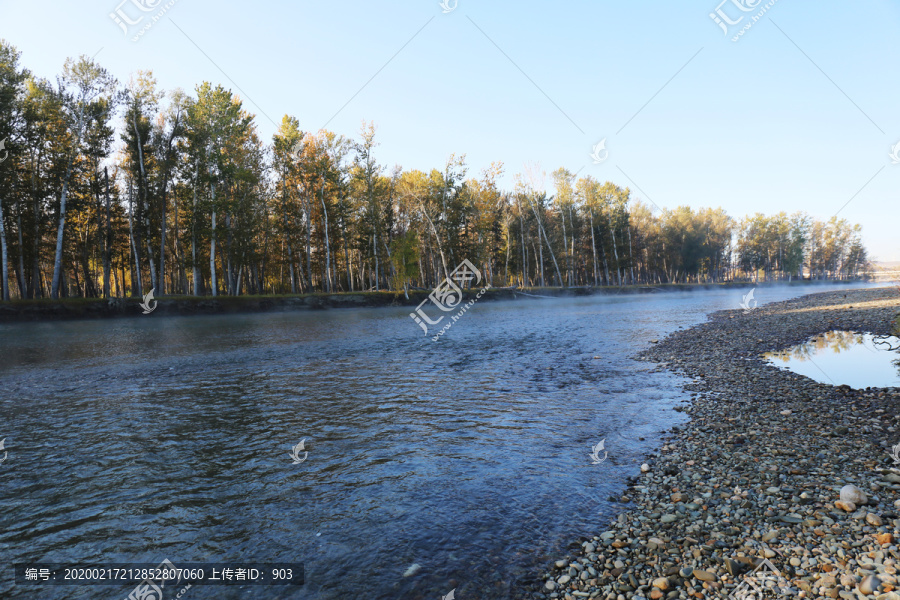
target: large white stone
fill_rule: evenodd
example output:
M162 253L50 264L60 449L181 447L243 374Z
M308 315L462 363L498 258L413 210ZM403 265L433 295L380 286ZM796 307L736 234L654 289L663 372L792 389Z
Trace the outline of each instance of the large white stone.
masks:
M851 502L857 505L863 505L867 503L867 496L861 489L853 485L847 485L840 489L840 500L846 502Z

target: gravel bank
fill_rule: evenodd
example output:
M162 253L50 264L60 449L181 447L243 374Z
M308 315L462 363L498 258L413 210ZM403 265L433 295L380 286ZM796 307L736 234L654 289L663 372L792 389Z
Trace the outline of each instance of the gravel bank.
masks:
M672 433L620 501L630 503L606 531L582 543L579 553L556 562L535 598L600 598L605 600L711 598L741 595L749 583L764 584L763 571L778 570L767 579L778 586L759 597L789 597L900 600L898 573L900 566L900 473L890 455L890 448L900 443L900 388L857 390L827 385L766 365L759 354L799 343L834 328L890 335L900 306L898 288L820 293L747 311L733 310L714 313L706 324L675 333L640 356L691 378L692 403L682 408L692 420ZM841 503L841 488L855 484L863 495L853 503Z

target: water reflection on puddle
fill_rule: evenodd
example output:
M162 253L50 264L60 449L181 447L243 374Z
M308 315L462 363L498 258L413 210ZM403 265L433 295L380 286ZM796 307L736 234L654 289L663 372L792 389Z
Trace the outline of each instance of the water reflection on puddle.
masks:
M836 385L846 385L858 389L869 387L900 387L900 338L893 336L877 336L872 334L847 331L831 331L818 336L803 344L782 351L765 353L764 357L772 364L810 378L821 383Z

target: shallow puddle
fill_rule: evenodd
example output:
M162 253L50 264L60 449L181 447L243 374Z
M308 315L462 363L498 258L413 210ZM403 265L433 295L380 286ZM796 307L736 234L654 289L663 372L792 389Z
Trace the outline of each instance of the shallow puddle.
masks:
M900 338L893 336L877 336L872 334L847 331L831 331L816 337L803 344L782 351L765 353L764 357L773 365L810 378L821 383L836 385L846 385L858 389L869 387L900 387Z

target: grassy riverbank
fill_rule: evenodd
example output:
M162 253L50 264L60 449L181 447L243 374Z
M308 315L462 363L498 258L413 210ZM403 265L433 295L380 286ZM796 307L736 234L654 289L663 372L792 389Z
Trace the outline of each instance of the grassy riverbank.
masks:
M695 380L686 388L695 394L684 410L692 418L683 428L676 428L620 500L628 504L606 530L581 543L581 551L559 560L545 576L535 597L662 600L730 596L765 557L779 572L780 597L899 600L900 471L891 459L891 448L900 442L900 388L858 390L827 385L767 365L760 353L792 346L822 332L838 329L891 335L900 309L900 293L895 287L819 293L746 311L730 310L714 313L706 323L673 334L640 356ZM841 487L854 484L868 497L854 505L839 503Z
M149 316L158 318L162 316L270 312L312 309L399 306L417 306L429 296L431 290L410 290L407 297L402 291L359 292L324 294L201 297L187 296L165 296L157 298L157 307ZM142 315L139 298L88 299L73 298L56 300L44 299L0 302L0 322L129 317ZM796 281L789 283L662 284L655 286L638 285L615 287L533 288L493 288L488 290L479 301L527 299L538 297L556 297L560 298L598 295L636 294L717 289L742 289L756 287L762 288L777 285L809 285L809 281ZM830 286L842 283L826 281L816 285ZM466 293L466 301L474 296L478 289Z

